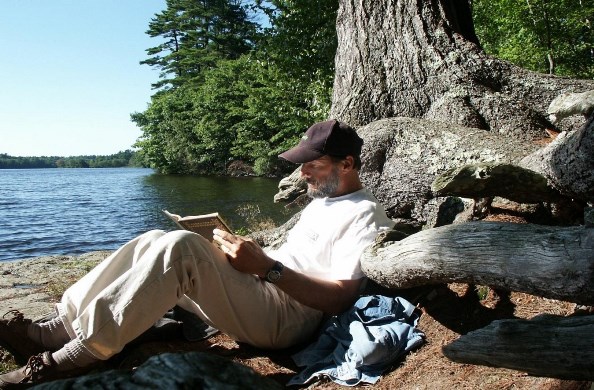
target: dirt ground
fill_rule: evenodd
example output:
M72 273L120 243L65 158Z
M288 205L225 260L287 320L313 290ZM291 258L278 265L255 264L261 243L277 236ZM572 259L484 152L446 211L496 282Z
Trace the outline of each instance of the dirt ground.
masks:
M542 313L561 315L573 315L575 304L542 298L521 293L499 294L489 288L462 284L450 284L424 287L402 291L385 291L378 287L369 292L404 297L418 306L422 313L418 327L426 334L426 343L386 373L374 386L366 386L373 389L510 389L579 390L594 389L591 382L563 380L530 376L514 370L455 363L446 358L442 353L442 347L468 332L483 327L495 319L512 318L530 318ZM90 269L94 259L60 258L51 257L25 263L0 264L0 314L15 308L34 318L43 311L49 312L62 288ZM139 365L150 356L163 352L204 351L227 357L250 367L259 373L284 385L298 370L289 356L299 349L269 352L238 344L223 334L218 334L204 341L191 343L175 339L164 341L143 343L126 349L123 353L109 361L106 368L130 368ZM344 387L325 380L307 387L313 389L336 389ZM1 371L9 369L10 355L0 350ZM56 279L64 286L56 285Z
M400 291L374 291L379 293L402 296L417 304L422 313L418 327L426 334L426 343L386 373L375 385L365 387L375 389L529 389L550 390L588 390L593 388L592 382L563 380L531 376L519 371L451 362L442 353L442 347L468 332L485 326L495 319L510 318L531 318L539 314L572 315L576 304L541 298L521 293L503 294L499 296L491 289L460 284L451 284ZM174 341L167 343L146 343L127 351L121 359L115 361L120 368L128 368L136 366L152 355L162 352L199 350L224 356L250 367L259 373L282 384L286 384L299 370L289 357L300 348L271 352L239 344L222 334L218 334L205 341L194 343ZM329 381L321 381L307 387L311 389L341 389L345 387Z

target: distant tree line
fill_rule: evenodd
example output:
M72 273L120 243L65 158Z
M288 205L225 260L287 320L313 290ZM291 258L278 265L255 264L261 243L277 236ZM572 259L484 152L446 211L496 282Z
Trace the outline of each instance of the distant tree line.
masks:
M53 156L29 157L17 157L6 154L0 154L0 169L49 168L104 168L127 167L139 167L143 166L143 162L139 160L137 152L130 150L126 150L112 155L100 156L95 155L64 157Z
M315 121L326 119L330 109L337 42L335 24L339 0L249 0L167 0L165 9L154 16L149 24L147 34L158 39L159 44L147 50L148 58L140 62L160 70L160 79L152 85L155 92L146 111L133 113L130 117L144 132L135 145L139 150L139 157L150 166L164 173L225 173L230 161L239 160L252 166L258 175L278 174L283 168L276 155L297 142L302 131ZM564 76L594 78L594 36L591 23L594 16L593 2L563 0L518 2L510 0L471 0L477 34L485 51L529 69Z

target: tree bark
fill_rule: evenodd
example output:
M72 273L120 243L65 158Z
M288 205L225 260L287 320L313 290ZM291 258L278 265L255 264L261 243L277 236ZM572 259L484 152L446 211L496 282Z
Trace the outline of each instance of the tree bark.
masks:
M572 80L523 70L508 63L487 56L480 47L476 36L468 2L461 0L402 0L386 1L364 0L359 1L341 0L339 6L337 21L338 47L336 57L336 70L330 116L358 127L379 119L391 117L410 117L431 119L493 131L502 135L527 140L543 137L545 127L553 128L546 116L546 109L551 100L562 92L579 92L594 88L594 80Z
M591 347L594 343L594 316L556 317L543 315L530 320L511 319L494 321L487 327L470 332L443 348L444 355L450 359L457 362L509 368L526 372L532 375L578 380L594 380L594 351Z
M493 222L474 222L429 229L412 235L401 241L393 242L380 242L365 252L362 259L362 271L372 280L387 288L405 288L428 284L459 282L484 285L588 305L594 305L594 229L580 226L561 227Z
M281 202L285 202L287 203L292 202L299 197L307 192L307 183L305 179L301 176L301 165L288 176L284 178L279 182L278 186L279 190L277 194L275 194L273 199L275 203Z
M537 146L515 140L507 140L482 130L415 118L388 118L373 122L359 129L358 133L364 140L361 158L363 163L360 173L362 181L367 188L371 190L386 209L389 217L410 219L423 223L427 221L429 211L426 203L433 198L431 184L437 175L463 165L482 162L505 163L514 163L536 150Z
M563 132L550 144L523 159L519 164L524 167L540 173L549 180L550 185L566 196L588 202L594 202L594 114L591 114L588 121L581 129L571 132Z

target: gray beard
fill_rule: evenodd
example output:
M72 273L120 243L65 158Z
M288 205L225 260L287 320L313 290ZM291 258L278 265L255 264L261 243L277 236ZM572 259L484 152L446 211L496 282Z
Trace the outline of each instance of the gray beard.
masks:
M336 168L329 177L323 182L317 182L317 188L313 189L308 187L307 195L312 198L322 198L329 197L333 196L336 192L338 188L339 184L339 178L338 173Z

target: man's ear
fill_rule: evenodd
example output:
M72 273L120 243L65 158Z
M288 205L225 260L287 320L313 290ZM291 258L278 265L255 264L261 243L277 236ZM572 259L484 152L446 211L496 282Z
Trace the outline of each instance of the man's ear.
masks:
M353 157L349 155L348 157L347 155L343 161L343 169L346 171L350 171L354 169L355 161Z

